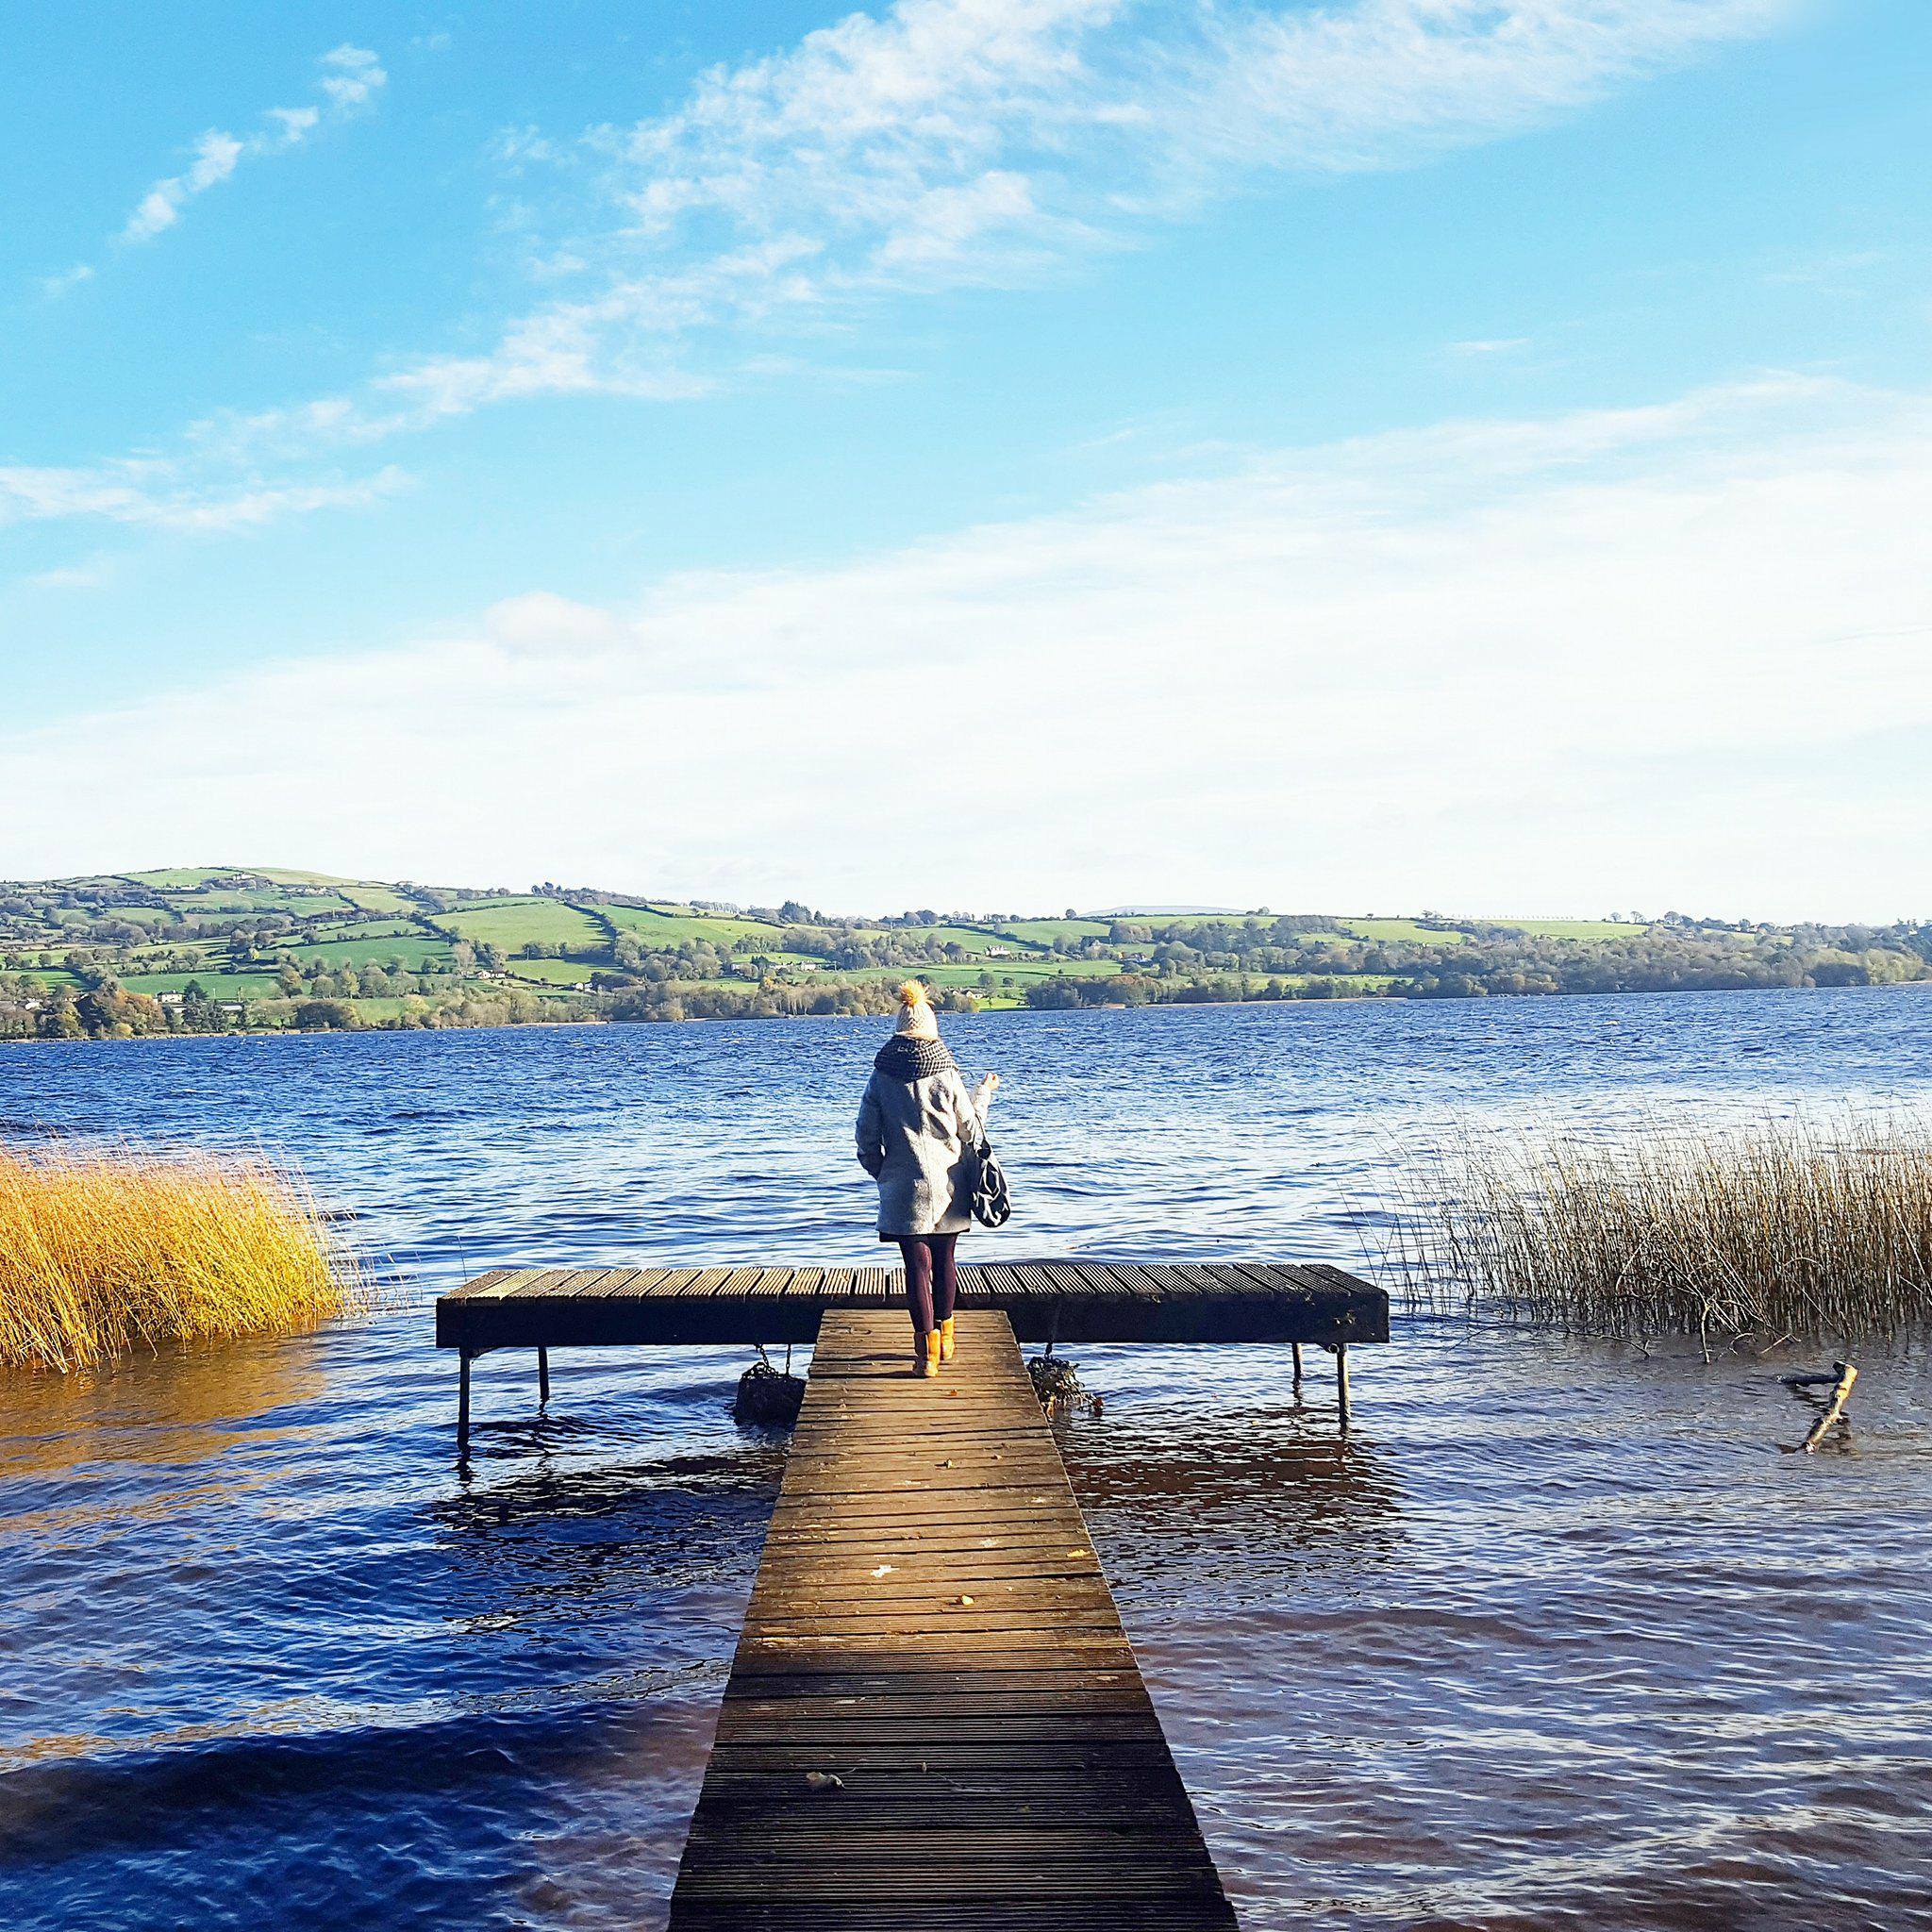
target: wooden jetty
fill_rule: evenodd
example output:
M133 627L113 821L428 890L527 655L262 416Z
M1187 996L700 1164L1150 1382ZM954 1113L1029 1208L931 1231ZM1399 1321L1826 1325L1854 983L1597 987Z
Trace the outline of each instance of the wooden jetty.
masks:
M1232 1928L1235 1924L1005 1316L988 1309L959 1315L958 1357L935 1382L908 1375L908 1327L902 1313L837 1310L825 1317L672 1902L672 1932L841 1932L858 1927Z
M504 1348L537 1350L541 1396L548 1399L548 1348L618 1345L810 1343L827 1309L904 1309L903 1273L881 1266L833 1268L756 1265L703 1268L494 1269L438 1300L436 1341L459 1352L458 1449L468 1446L472 1359ZM1334 1350L1341 1417L1348 1417L1347 1347L1388 1341L1388 1295L1333 1266L1263 1262L1168 1264L1051 1259L960 1266L959 1309L1005 1312L1021 1342L1289 1342L1298 1380L1304 1343Z
M934 1924L967 1932L1004 1927L1130 1932L1216 1932L1236 1925L1020 1356L1018 1341L1291 1342L1334 1352L1341 1421L1348 1424L1347 1348L1389 1339L1387 1295L1334 1267L1250 1262L1186 1265L1058 1259L961 1266L958 1357L935 1380L914 1375L900 1271L877 1267L496 1269L438 1301L437 1341L460 1354L459 1455L468 1447L471 1360L491 1349L534 1349L544 1400L551 1346L816 1342L810 1374L671 1906L672 1932L844 1932Z

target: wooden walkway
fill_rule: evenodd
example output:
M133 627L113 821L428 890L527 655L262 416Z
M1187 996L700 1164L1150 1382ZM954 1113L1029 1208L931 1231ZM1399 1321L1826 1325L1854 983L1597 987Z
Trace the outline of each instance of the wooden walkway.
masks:
M615 1266L581 1269L496 1268L437 1300L436 1342L459 1352L458 1455L468 1452L472 1359L497 1348L535 1349L541 1399L549 1399L548 1349L557 1346L812 1343L827 1309L905 1311L903 1274L898 1268L752 1265L703 1268ZM1288 1342L1293 1344L1294 1379L1300 1382L1302 1344L1316 1343L1334 1350L1341 1418L1349 1419L1347 1348L1390 1339L1387 1292L1332 1266L1262 1262L1165 1264L1046 1259L959 1266L959 1310L998 1310L1024 1342Z
M497 1268L438 1300L437 1342L475 1354L491 1348L672 1343L810 1343L825 1308L904 1308L903 1278L898 1267L824 1268L754 1264L706 1269L620 1266L581 1269ZM1005 1311L1022 1341L1292 1341L1333 1345L1388 1341L1388 1295L1365 1281L1330 1266L1251 1261L1185 1265L1052 1258L959 1267L959 1307Z
M982 1307L959 1313L958 1358L934 1381L910 1374L910 1330L902 1309L827 1311L672 1903L673 1932L810 1932L1107 1928L1107 1932L1185 1932L1235 1925L1004 1313Z

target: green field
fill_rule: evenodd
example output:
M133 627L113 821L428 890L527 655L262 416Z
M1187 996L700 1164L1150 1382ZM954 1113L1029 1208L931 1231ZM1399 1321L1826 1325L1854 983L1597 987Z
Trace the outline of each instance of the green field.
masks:
M234 875L238 869L202 868L174 868L118 875L121 879L166 891L191 891L207 884L211 879ZM268 874L246 869L246 875L267 877Z
M982 974L991 976L997 988L1002 982L1021 988L1051 977L1102 978L1123 972L1122 961L1108 958L1088 960L1062 960L1037 958L993 959L981 964L948 964L888 968L870 968L826 975L836 979L896 981L914 976L934 987L979 991Z
M1005 928L994 929L942 924L939 925L884 929L885 936L904 943L910 942L921 946L941 947L955 943L970 954L978 956L1004 943L1029 943Z
M597 922L582 911L555 899L534 896L476 902L438 916L434 923L441 928L470 941L494 943L510 956L526 943L559 944L585 951L608 947L608 937Z
M399 958L412 971L421 971L426 965L445 966L451 958L449 942L418 932L409 936L375 938L275 947L277 954L286 951L302 969L323 964L335 970L345 964L388 966Z
M185 918L200 918L214 914L257 915L267 912L308 918L344 914L358 909L337 891L292 892L276 888L230 890L217 887L207 891L167 895L167 904Z
M1467 942L1472 936L1461 930L1439 930L1420 925L1414 919L1391 918L1346 919L1340 923L1347 933L1360 940L1439 948Z
M275 998L282 996L275 974L254 971L236 973L169 973L130 974L123 983L127 991L152 995L183 991L191 980L198 982L211 1000L231 1000Z
M585 986L597 972L609 970L608 966L591 961L546 958L525 959L513 958L508 962L507 971L520 980L532 980L558 987L574 988Z
M64 987L77 988L81 983L78 976L64 967L54 965L42 965L5 970L10 973L17 972L34 979L50 989Z
M208 911L190 908L185 916L226 933L241 928L253 928L274 916L275 908L256 908L244 910L221 910ZM289 935L291 941L300 936L292 933Z
M606 906L598 909L621 932L633 933L646 949L675 950L690 941L701 940L723 951L731 951L742 941L760 950L775 946L781 928L762 922L708 914L661 911L654 908Z
M335 942L406 936L421 939L428 936L424 924L412 919L362 921L344 924L330 923L318 924L308 934L303 943L317 945Z
M1058 940L1083 941L1089 939L1106 939L1111 931L1111 923L1086 919L1034 919L1001 923L993 929L1009 938L1033 944L1049 945Z
M143 903L113 907L108 916L125 920L155 927L164 927L178 922L181 915L175 908L157 903Z
M384 913L408 914L415 909L410 901L389 886L357 883L351 883L341 886L342 895L361 910Z
M111 879L147 886L165 892L195 892L211 887L217 890L259 891L256 888L230 887L230 882L240 879L263 879L272 887L316 887L338 888L359 883L325 874L270 867L201 867L197 868L172 868L113 875Z
M1579 920L1500 920L1487 923L1503 931L1536 937L1586 941L1604 941L1640 938L1647 931L1647 927L1627 922Z
M400 1015L410 1002L404 997L375 996L371 997L358 997L342 1002L350 1008L365 1026L378 1025Z

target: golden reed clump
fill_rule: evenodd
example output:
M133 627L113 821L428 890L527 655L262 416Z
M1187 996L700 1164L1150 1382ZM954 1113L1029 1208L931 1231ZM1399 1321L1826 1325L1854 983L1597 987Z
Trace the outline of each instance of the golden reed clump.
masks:
M1453 1299L1600 1333L1636 1337L1670 1331L1724 1339L1890 1336L1932 1319L1932 1122L1903 1112L1683 1127L1659 1119L1602 1138L1545 1128L1506 1135L1470 1131L1451 1152L1407 1171L1384 1261L1426 1300Z
M73 1369L93 1366L131 1348L305 1329L340 1315L367 1299L362 1274L338 1247L301 1180L264 1159L152 1154L129 1147L81 1152L56 1147L32 1153L0 1147L0 1365Z

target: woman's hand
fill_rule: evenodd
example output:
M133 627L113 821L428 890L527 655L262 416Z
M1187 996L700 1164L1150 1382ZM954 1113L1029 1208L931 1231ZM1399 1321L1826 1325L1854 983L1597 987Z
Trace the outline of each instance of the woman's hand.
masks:
M981 1084L989 1092L998 1089L1001 1084L1001 1076L996 1072L989 1073L984 1076Z

